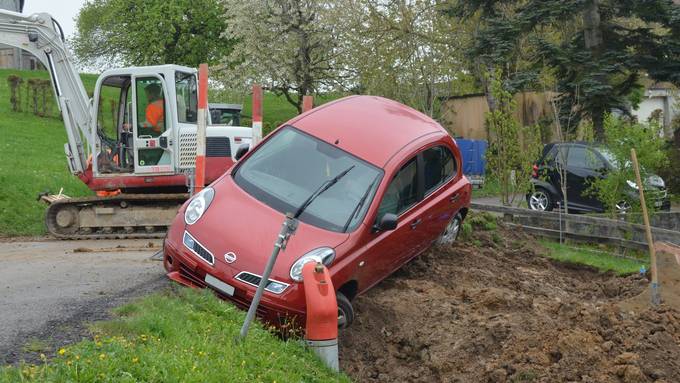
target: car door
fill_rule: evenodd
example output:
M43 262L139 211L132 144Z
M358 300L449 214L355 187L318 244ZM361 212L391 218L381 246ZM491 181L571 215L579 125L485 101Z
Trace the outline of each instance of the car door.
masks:
M422 231L426 238L420 245L420 251L426 249L442 233L454 214L460 210L464 201L462 191L457 188L455 183L460 180L458 161L451 150L446 145L436 145L425 150L418 156L422 163L423 172L424 194L423 201L419 204L422 211Z
M419 170L417 157L413 156L401 166L397 172L392 175L390 183L378 200L379 204L373 223L378 222L384 214L391 213L398 215L398 225L394 230L374 233L364 248L364 254L361 265L366 265L360 269L359 282L360 286L367 288L380 281L401 265L403 261L413 256L418 250L418 246L423 239L421 211L415 207L422 198L422 184L419 180Z
M597 179L602 176L602 171L604 164L598 153L585 146L580 145L576 145L569 148L567 170L568 192L568 200L571 208L582 210L602 210L602 205L591 189L592 183Z

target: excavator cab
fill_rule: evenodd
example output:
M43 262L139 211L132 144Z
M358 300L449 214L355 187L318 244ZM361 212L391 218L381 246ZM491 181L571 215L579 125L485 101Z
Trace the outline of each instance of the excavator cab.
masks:
M175 174L178 170L176 165L178 160L177 153L178 133L181 128L195 128L197 121L197 78L195 69L171 65L125 68L104 72L100 77L95 90L95 109L97 113L97 125L94 151L96 160L92 165L94 177L106 174L121 173L164 175Z

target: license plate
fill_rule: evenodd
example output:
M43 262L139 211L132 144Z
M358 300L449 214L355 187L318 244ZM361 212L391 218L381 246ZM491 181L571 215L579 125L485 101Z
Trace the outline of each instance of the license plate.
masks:
M225 294L231 296L233 296L235 289L234 287L226 283L225 283L209 274L206 274L205 281L207 284Z

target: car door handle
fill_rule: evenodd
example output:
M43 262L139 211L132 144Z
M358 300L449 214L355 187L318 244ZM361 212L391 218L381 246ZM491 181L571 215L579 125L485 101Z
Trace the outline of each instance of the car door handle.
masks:
M423 220L419 218L415 220L410 224L411 228L412 229L416 229L416 228L422 221Z
M449 200L452 204L453 203L457 202L460 197L460 194L458 193L456 193L450 197Z

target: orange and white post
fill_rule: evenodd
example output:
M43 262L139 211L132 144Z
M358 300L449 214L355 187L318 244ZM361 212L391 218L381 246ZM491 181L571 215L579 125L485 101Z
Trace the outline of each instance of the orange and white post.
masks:
M206 137L206 133L208 106L207 100L208 88L208 64L200 64L199 69L198 100L197 140L196 164L195 171L195 193L203 189L205 185L205 173Z
M302 112L304 113L312 109L313 109L313 96L309 95L305 95L304 97L303 95Z
M253 147L261 142L263 137L262 129L263 125L262 121L263 111L263 104L262 106L263 94L262 87L257 84L253 84L252 91L252 142L251 147Z

